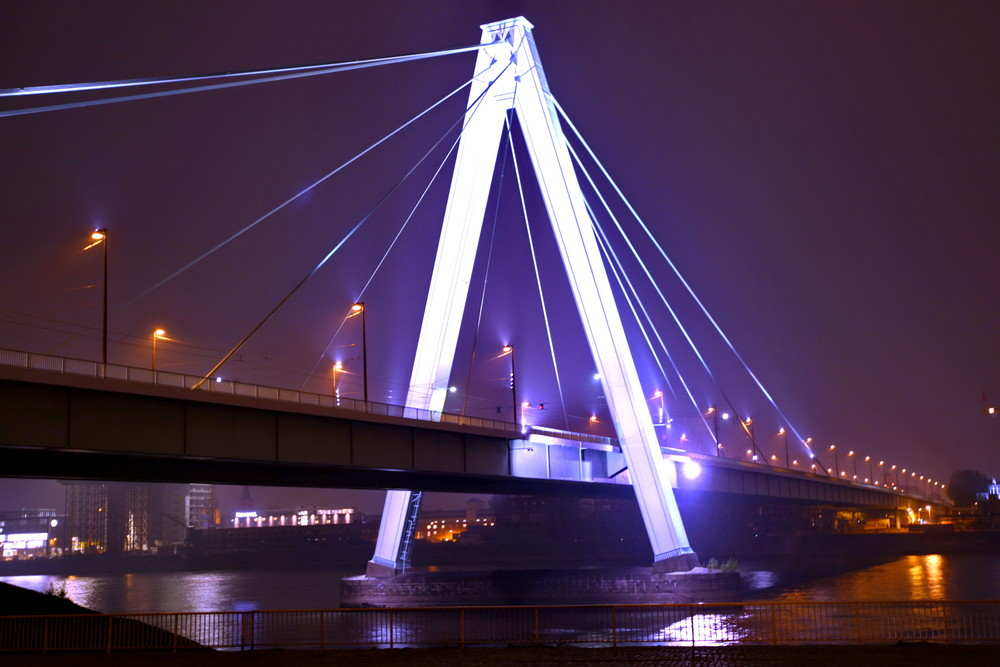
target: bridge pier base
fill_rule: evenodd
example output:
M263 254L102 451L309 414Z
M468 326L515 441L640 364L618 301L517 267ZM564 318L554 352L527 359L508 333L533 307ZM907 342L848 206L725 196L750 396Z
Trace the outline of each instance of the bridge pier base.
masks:
M653 574L661 574L681 572L686 572L692 570L700 565L696 552L690 551L689 552L671 556L661 559L655 561L652 567Z
M383 578L392 577L402 572L402 569L395 566L395 564L385 564L377 562L373 559L367 563L365 576L371 578Z

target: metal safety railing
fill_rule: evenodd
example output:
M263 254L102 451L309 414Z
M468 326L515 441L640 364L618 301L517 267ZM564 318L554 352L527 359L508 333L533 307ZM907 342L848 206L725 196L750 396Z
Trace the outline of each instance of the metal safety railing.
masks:
M444 423L499 431L519 436L523 430L520 426L511 422L434 411L305 391L244 383L225 379L205 381L202 377L144 368L131 367L22 351L0 349L0 365L72 375L175 388L182 388L219 394L337 409L362 414L384 416L428 422Z
M686 604L486 607L461 607L169 613L0 617L0 651L111 651L143 649L172 650L212 649L392 647L546 644L704 646L830 643L865 644L925 641L944 643L1000 643L1000 601L902 601L898 602L770 602Z

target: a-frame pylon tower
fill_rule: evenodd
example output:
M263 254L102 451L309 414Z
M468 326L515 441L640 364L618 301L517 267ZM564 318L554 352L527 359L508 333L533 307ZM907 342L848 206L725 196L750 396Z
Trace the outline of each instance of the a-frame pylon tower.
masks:
M627 464L654 555L654 569L661 571L688 570L697 565L697 558L690 547L668 479L666 467L589 216L531 33L532 25L521 17L482 26L483 33L467 110L412 372L406 406L438 412L443 408L486 207L507 112L513 109L517 114L540 188ZM367 569L370 576L390 575L401 570L400 549L411 501L411 491L393 489L387 493L375 554Z

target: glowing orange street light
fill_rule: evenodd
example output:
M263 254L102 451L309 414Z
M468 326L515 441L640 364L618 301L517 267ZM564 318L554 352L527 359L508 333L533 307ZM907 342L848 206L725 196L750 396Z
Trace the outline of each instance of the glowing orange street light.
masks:
M785 463L787 469L790 465L790 462L788 444L788 437L787 430L783 427L779 427L778 435L782 436L783 438L785 454Z
M516 375L514 357L514 347L510 344L503 345L501 357L509 354L511 358L510 381L510 385L512 393L513 417L513 421L515 424L519 423L518 414L518 405L516 387Z
M366 406L366 411L369 397L368 392L367 367L367 350L366 327L366 308L364 302L357 302L351 306L351 317L360 313L362 320L362 346L363 368L362 379L363 377L363 396Z
M343 370L343 366L342 362L338 361L334 364L332 371L333 375L333 394L336 399L337 404L339 407L338 373Z
M90 237L93 242L84 249L89 249L99 244L103 245L103 277L102 290L103 294L102 303L102 364L107 364L108 302L108 237L106 228L102 228L91 233Z
M161 328L157 328L152 333L152 350L151 369L155 375L156 369L156 362L157 340L163 338L166 334L165 330Z

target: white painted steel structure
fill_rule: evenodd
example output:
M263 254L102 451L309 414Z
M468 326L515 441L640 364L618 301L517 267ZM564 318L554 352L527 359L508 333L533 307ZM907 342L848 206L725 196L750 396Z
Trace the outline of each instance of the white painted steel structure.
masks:
M633 483L658 569L688 569L697 564L679 514L642 389L592 225L540 63L528 21L521 17L484 25L475 72L480 73L472 85L423 320L415 356L406 407L441 411L450 377L480 234L506 116L511 109L517 114L540 188ZM395 489L387 494L375 555L369 568L370 574L387 574L397 569L397 558L411 492Z

